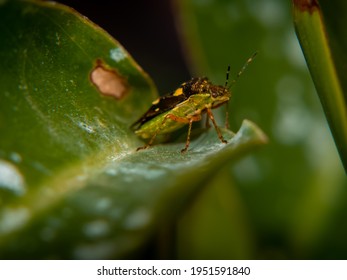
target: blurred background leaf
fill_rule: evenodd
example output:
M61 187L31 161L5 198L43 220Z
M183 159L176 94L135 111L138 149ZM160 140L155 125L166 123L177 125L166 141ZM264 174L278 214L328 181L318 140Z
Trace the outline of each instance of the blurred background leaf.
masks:
M182 246L181 257L214 257L263 259L264 258L345 258L347 245L342 233L347 234L347 221L340 219L346 209L346 178L307 70L292 24L290 2L269 0L255 1L215 1L177 1L178 25L183 36L192 67L192 71L205 74L222 83L223 73L226 65L230 63L235 74L254 50L259 50L259 55L233 88L234 93L231 105L231 122L234 128L245 116L263 125L270 138L270 145L258 154L250 156L242 160L235 166L217 175L223 176L224 180L218 177L215 198L222 188L234 194L227 204L225 197L220 195L220 214L215 214L216 219L220 218L220 222L214 221L215 226L204 237L194 238L184 232L191 231L200 232L202 220L199 215L205 204L216 211L209 199L210 195L203 197L198 211L195 205L191 212L182 219L181 241L186 245ZM224 238L225 245L213 246L220 232L228 233L229 238ZM193 244L191 251L189 244Z

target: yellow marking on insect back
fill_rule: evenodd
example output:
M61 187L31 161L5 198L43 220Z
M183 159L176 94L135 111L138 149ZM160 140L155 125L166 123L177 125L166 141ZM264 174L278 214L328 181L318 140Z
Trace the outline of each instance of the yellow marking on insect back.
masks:
M183 94L183 92L182 88L178 88L174 93L173 96L178 96Z
M160 98L157 99L151 103L154 105L158 104L160 102Z
M161 109L157 108L156 107L155 112L157 112Z

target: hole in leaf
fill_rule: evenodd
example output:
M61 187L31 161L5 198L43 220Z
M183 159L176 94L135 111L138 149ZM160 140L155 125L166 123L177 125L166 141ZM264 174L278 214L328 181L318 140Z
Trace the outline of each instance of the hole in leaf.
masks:
M121 99L125 96L127 92L128 86L124 78L119 75L114 69L110 69L106 67L100 59L98 59L97 64L92 71L90 75L90 80L96 87L102 95L111 96L117 99Z

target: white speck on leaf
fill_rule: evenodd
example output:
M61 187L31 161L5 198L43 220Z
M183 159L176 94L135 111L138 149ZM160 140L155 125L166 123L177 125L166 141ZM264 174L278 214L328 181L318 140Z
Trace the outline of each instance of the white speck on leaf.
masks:
M26 191L24 180L22 175L15 165L9 162L2 160L0 160L0 189L6 189L12 192L17 195L23 195Z
M127 217L124 223L124 228L128 229L129 230L135 230L141 228L142 228L150 222L151 216L148 210L144 208L142 208L136 210Z
M110 198L104 197L106 198L100 198L96 203L96 209L100 211L102 211L108 209L112 204L112 200Z
M2 233L6 233L10 232L19 228L25 224L29 218L30 214L28 210L28 209L22 207L20 208L16 208L12 209L8 208L4 209L1 216L0 217L0 232Z
M104 220L96 220L86 224L83 228L83 233L84 231L85 235L91 238L97 238L102 237L108 234L109 232L109 224Z
M74 251L74 257L77 259L111 259L114 252L118 249L114 242L108 241L104 241L106 242L97 242L94 244L89 244L91 243L78 245L76 249Z
M22 160L22 158L20 154L14 152L10 154L10 158L13 162L18 163L20 163Z
M95 132L94 128L92 126L85 124L87 123L82 122L78 122L78 126L87 132L91 134Z
M60 36L57 32L55 33L56 37L56 45L58 45L59 47L60 43Z
M122 60L126 57L126 55L122 49L118 47L110 50L110 55L111 59L117 62L121 61Z

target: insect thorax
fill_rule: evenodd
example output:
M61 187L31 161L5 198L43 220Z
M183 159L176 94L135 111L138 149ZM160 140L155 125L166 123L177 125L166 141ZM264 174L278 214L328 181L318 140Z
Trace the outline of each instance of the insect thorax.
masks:
M191 95L207 93L211 95L212 98L224 97L222 98L225 99L225 97L230 98L231 94L229 89L227 87L219 85L215 85L210 82L206 77L201 77L203 78L193 78L189 81L185 83L182 84L180 88L182 88L183 94L187 97L191 96Z

